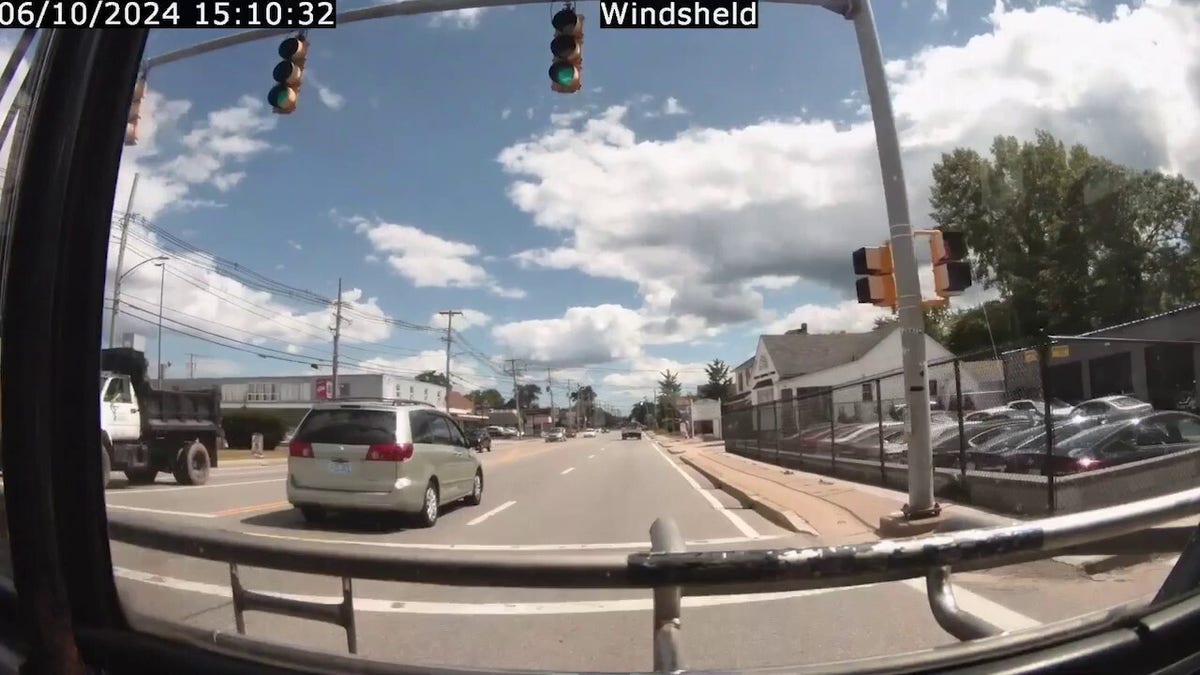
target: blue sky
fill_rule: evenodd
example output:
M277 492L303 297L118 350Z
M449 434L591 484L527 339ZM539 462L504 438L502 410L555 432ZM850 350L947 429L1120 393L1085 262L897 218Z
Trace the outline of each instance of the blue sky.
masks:
M453 363L461 391L492 384L498 374L486 359L522 358L535 382L552 366L560 395L567 378L593 383L608 403L625 406L647 394L663 367L682 372L685 382L701 381L703 363L717 357L735 365L753 353L757 335L809 323L814 332L868 328L878 312L850 303L849 251L886 235L870 120L863 114L862 73L850 23L819 8L764 4L758 31L619 31L586 25L582 93L566 96L549 91L550 5L369 21L312 33L305 87L294 115L270 115L265 103L278 40L269 39L163 66L151 71L142 145L126 151L116 208L122 211L135 171L140 176L134 211L154 224L150 231L135 223L127 265L165 250L167 326L210 338L206 342L167 331L163 348L169 376L184 376L188 354L198 354L198 375L314 372L306 364L329 362L328 306L341 276L351 307L346 335L348 367L402 374L443 367L439 334L396 324L431 325L438 309L470 310ZM1195 122L1172 126L1158 120L1165 105L1194 120L1197 101L1179 93L1179 69L1199 53L1179 18L1196 21L1195 9L1085 2L1000 3L911 0L875 4L903 139L914 223L925 220L929 166L957 144L983 149L997 132L1031 136L1037 125L1096 148L1161 147L1161 153L1115 159L1195 173L1195 152L1179 152L1179 141L1200 139ZM123 299L150 320L157 310L160 270L147 265L126 278ZM217 37L223 31L163 31L152 34L145 54L153 56ZM1119 44L1148 45L1144 58L1173 66L1153 76L1106 53ZM1100 96L1113 106L1115 120L1081 124L1079 117ZM153 360L155 326L123 317L122 326L146 335ZM580 11L591 21L598 7L583 3ZM344 0L342 11L366 4Z

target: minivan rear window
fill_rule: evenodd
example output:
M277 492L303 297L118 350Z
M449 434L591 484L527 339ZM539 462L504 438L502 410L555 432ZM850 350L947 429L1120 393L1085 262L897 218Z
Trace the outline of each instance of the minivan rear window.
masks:
M366 445L392 443L396 443L396 414L391 411L343 409L313 410L306 417L294 437L294 441L309 443L333 443L351 445Z

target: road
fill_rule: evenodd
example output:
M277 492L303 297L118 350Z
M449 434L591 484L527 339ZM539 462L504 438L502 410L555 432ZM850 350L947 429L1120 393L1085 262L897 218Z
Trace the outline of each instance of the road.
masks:
M495 452L482 454L486 483L482 505L447 509L432 530L406 529L394 520L335 519L317 526L306 525L284 499L285 465L222 467L204 487L178 487L164 474L154 486L127 488L117 478L108 492L109 509L149 513L182 527L231 527L264 538L312 540L391 549L503 549L534 557L584 550L635 550L648 548L648 528L656 516L674 517L691 548L777 547L820 543L816 538L784 531L745 509L649 441L623 441L611 433L592 439L575 438L563 443L495 442ZM651 669L649 592L629 591L466 588L358 581L354 585L361 656L416 664L539 669L628 671ZM684 599L683 623L685 666L710 669L826 662L924 649L954 641L937 626L929 611L922 582L899 582L846 589ZM1170 563L1157 561L1104 576L1087 577L1070 565L1046 561L955 577L959 605L1002 629L1013 630L1067 618L1154 594ZM132 610L213 630L234 632L227 566L114 544L114 563L123 601ZM340 627L251 612L245 620L250 637L345 654L345 638ZM340 600L338 579L243 568L243 584L255 590Z

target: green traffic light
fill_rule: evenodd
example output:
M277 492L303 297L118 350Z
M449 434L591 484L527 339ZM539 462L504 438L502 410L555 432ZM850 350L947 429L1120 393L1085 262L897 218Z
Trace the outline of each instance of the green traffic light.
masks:
M576 71L574 65L567 63L561 63L552 65L549 72L550 79L555 83L565 87L574 84Z

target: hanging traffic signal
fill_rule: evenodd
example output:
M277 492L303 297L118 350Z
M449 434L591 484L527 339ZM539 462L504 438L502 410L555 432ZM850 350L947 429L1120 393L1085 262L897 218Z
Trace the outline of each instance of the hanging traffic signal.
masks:
M127 120L127 124L125 138L125 145L130 146L136 146L138 139L138 127L140 119L140 108L147 89L147 83L145 73L139 76L135 86L131 104Z
M269 91L267 99L276 114L290 114L296 109L300 90L302 85L304 67L306 62L308 47L307 39L301 36L286 39L279 46L278 53L283 60L274 67L273 77L277 84Z
M879 247L864 247L853 252L852 259L855 274L861 277L856 282L857 299L859 303L895 308L897 304L897 295L893 269L893 260L890 243Z
M930 234L930 244L934 275L935 291L939 297L946 298L959 295L973 284L969 261L966 260L968 255L964 234L956 231L933 230Z
M549 71L552 90L561 93L575 93L581 89L581 78L583 35L583 17L575 12L572 6L566 6L554 15L552 22L556 34L551 43L551 51L554 59Z

